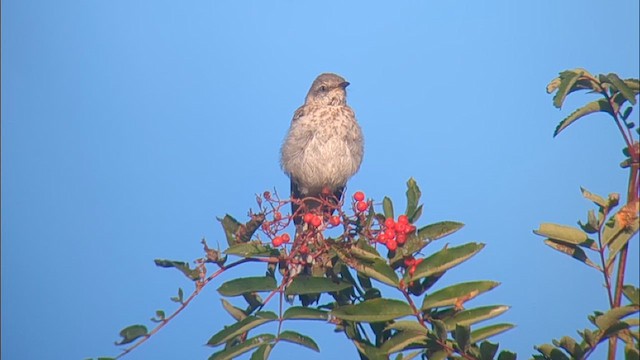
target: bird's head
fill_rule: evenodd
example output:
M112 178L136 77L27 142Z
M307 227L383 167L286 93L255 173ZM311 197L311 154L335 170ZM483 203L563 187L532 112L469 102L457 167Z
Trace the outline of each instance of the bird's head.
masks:
M338 75L331 73L323 73L315 79L306 97L305 104L327 105L331 106L346 105L346 87L350 84L345 79Z

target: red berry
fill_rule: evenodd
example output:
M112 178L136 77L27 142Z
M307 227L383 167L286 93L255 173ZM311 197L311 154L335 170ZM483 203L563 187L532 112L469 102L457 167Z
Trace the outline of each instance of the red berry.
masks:
M341 222L341 220L339 216L333 216L329 219L329 223L333 226L336 226L340 224Z
M396 225L395 221L391 218L387 218L384 223L385 226L389 229L395 229Z
M408 217L405 215L400 215L398 218L398 223L409 224Z
M318 227L322 224L322 220L319 216L313 215L313 217L311 221L311 225L317 228Z
M303 221L308 224L310 224L314 217L315 216L311 213L306 213L303 218Z
M414 259L411 255L410 257L406 257L404 260L404 263L405 267L410 267L415 264L415 257Z
M416 231L416 227L414 225L410 224L408 225L407 226L407 231L406 229L405 233L410 234L414 233Z
M389 251L395 251L397 248L397 244L396 240L392 239L388 239L390 240L387 240L386 245Z
M365 194L363 192L359 191L357 191L353 196L354 200L358 201L359 202L364 200L365 198Z
M409 273L412 277L414 275L416 268L417 265L413 264L415 265L412 265L409 269Z
M398 222L395 227L395 230L399 233L406 233L408 226L407 224L402 223Z
M290 240L290 235L285 233L286 234L281 235L282 241L284 243L288 243Z
M386 234L383 232L382 232L378 234L377 239L378 242L384 244L386 244L387 240L388 240Z
M299 251L299 252L303 254L307 254L309 251L308 245L304 244L300 246Z
M385 232L386 235L388 239L394 239L396 237L396 233L395 230L391 229L387 229Z
M357 211L362 212L366 211L368 207L368 204L366 202L362 201L358 201L356 205L356 207Z
M275 211L273 215L275 221L278 221L282 219L282 215L279 211Z
M424 259L422 258L418 258L420 259L416 259L415 266L418 266Z
M407 236L405 233L397 233L396 236L396 240L398 244L398 245L402 245L406 242Z
M283 241L282 237L280 236L275 236L277 237L273 238L272 243L275 247L282 245Z

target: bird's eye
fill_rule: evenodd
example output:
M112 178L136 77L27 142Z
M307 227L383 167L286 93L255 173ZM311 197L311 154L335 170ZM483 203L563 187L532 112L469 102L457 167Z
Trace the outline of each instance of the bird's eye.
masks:
M324 92L326 91L326 87L323 85L321 85L318 89L319 91Z

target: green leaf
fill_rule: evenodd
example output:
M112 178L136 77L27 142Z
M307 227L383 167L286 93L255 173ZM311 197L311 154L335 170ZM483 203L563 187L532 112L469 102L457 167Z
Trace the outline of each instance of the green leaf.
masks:
M564 336L558 341L553 339L553 344L560 347L570 354L572 359L584 359L584 352L580 344L579 344L572 338L568 336Z
M510 306L498 305L488 306L480 307L462 311L449 318L444 321L448 330L454 330L456 324L465 325L472 325L479 322L496 317L508 310Z
M569 357L561 350L549 344L543 344L539 346L534 346L534 348L544 355L549 359L554 360L569 360Z
M293 331L284 331L279 334L278 340L281 340L301 345L317 352L321 351L313 339L309 337Z
M632 344L627 344L624 349L625 355L625 360L639 360L640 358L640 351L636 348L634 348Z
M496 353L498 349L498 344L494 344L487 341L485 341L480 344L480 360L493 360Z
M231 303L224 299L221 299L223 307L236 321L238 321L242 320L247 317L247 315L243 310L232 305Z
M626 298L634 305L640 305L640 289L632 285L627 285L623 286L623 292Z
M170 300L174 302L182 304L184 300L184 293L182 289L183 288L178 288L178 293L176 297L171 297Z
M559 85L557 87L557 92L553 99L553 105L557 108L561 108L562 105L567 95L571 90L573 86L579 78L579 77L583 75L583 71L577 70L570 70L561 72L559 77L560 81Z
M390 338L384 341L381 347L380 346L381 350L389 354L390 354L402 351L412 346L426 344L426 338L424 334L413 332L407 332L403 331L396 334Z
M267 276L260 276L258 277L250 277L234 279L223 283L218 289L219 293L224 296L237 296L246 293L268 291L272 291L277 289L277 284L274 278Z
M162 310L156 310L156 314L155 317L151 318L150 320L154 322L161 322L165 320L166 316L165 312Z
M446 341L448 334L447 327L445 323L443 321L434 319L431 322L433 329L439 340Z
M307 307L295 306L294 307L290 307L285 311L283 315L283 319L292 320L328 320L329 312L322 310Z
M508 351L504 350L500 352L500 353L497 360L516 360L517 356L515 353Z
M257 350L253 353L250 359L251 360L267 360L271 351L273 347L271 344L267 343L259 346Z
M384 330L395 330L405 332L413 332L421 334L424 336L426 336L429 330L423 326L419 323L415 321L402 320L391 323L386 326Z
M353 285L344 281L339 281L337 282L331 279L324 277L316 277L300 275L294 278L290 285L289 284L285 290L285 295L313 294L333 292L337 292L352 287Z
M143 336L147 336L148 332L146 326L142 325L131 325L121 330L119 334L123 338L114 344L119 345L123 345L128 344Z
M470 344L469 342L470 338L470 327L467 325L463 325L457 324L456 323L454 333L455 335L455 339L458 344L459 347L465 352L467 351Z
M631 104L635 105L636 103L635 94L633 90L627 86L627 84L614 73L611 73L606 76L610 81Z
M163 259L155 259L154 261L156 266L166 268L175 268L179 270L190 279L194 281L200 278L200 269L190 269L188 262L175 261Z
M609 329L613 327L625 317L631 314L637 313L639 311L639 307L636 305L621 306L623 307L614 308L599 316L596 316L595 320L595 324L603 333L607 333Z
M209 360L228 360L236 358L238 356L255 348L270 342L276 337L270 334L262 334L246 340L238 345L227 348L215 353L209 357Z
M331 315L344 320L360 322L383 322L406 316L413 314L411 307L406 303L402 301L391 299L378 298L362 302L355 305L347 305L338 307L331 311Z
M415 215L418 208L418 203L421 196L421 192L416 182L412 177L407 182L407 189L406 193L407 199L407 205L405 213L408 217L409 221L413 223L416 220Z
M597 246L593 240L589 239L587 234L582 230L572 227L563 225L548 223L542 223L538 230L534 230L534 233L541 236L547 237L551 239L564 242L570 244L578 245L596 250L597 250Z
M385 196L383 199L383 209L384 217L387 218L394 218L394 211L392 201L390 198Z
M415 272L412 277L408 271L405 275L408 279L407 283L428 276L445 271L465 261L480 251L484 246L484 244L478 243L468 243L457 247L445 248L424 259L416 268Z
M462 303L474 298L480 294L488 291L499 285L500 283L492 281L476 281L463 283L450 286L434 292L424 298L422 306L422 310L427 310L431 308L455 305L459 302Z
M388 354L379 349L361 341L353 340L354 344L360 353L365 356L364 359L371 360L388 360Z
M570 244L560 241L549 239L547 239L543 242L552 248L560 252L570 256L577 260L582 262L589 266L601 271L601 269L587 257L586 253L581 248L576 245Z
M509 330L515 327L515 325L506 323L499 323L501 324L496 324L477 329L471 332L471 342L474 343L487 339L491 337Z
M604 208L608 207L608 201L601 196L594 194L590 192L586 189L582 187L580 187L582 194L586 199L590 200L600 207Z
M332 248L343 262L358 272L366 276L377 280L386 284L397 288L399 283L398 277L396 273L383 259L365 260L360 261L349 253L339 247L336 246ZM353 251L354 247L350 250Z
M244 319L233 324L225 328L212 336L206 344L210 346L217 346L241 334L257 327L263 324L275 321L278 319L277 314L270 312L260 312L255 315L249 316Z
M276 256L279 254L278 250L273 249L269 247L265 246L259 241L251 241L253 242L242 243L230 246L229 248L224 251L225 254L230 255L234 255L244 257L250 257L254 256L259 257L265 257Z
M239 227L240 227L241 223L231 216L227 214L224 218L218 218L222 225L227 240L228 246L232 246L237 243L235 234Z
M451 234L457 231L465 225L461 223L450 221L443 221L428 225L418 230L416 235L409 236L409 237L403 247L399 248L394 256L390 259L390 263L396 268L402 262L404 257L411 256L415 253L420 251L432 241L436 240Z
M584 106L577 109L561 121L557 126L554 132L553 136L556 136L562 131L574 122L583 117L587 115L592 113L601 112L612 113L613 111L609 103L606 99L599 99L591 102Z

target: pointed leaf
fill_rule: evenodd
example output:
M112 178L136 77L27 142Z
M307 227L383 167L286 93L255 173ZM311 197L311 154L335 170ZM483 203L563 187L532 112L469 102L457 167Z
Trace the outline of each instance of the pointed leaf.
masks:
M241 224L241 223L231 216L227 214L224 218L218 218L218 221L220 221L226 236L227 242L229 246L233 246L237 242L235 234Z
M391 299L378 298L362 302L355 305L347 305L338 307L331 311L331 315L344 320L360 322L383 322L406 316L413 314L411 307L406 303L402 301Z
M285 311L283 315L283 319L294 320L300 319L301 320L328 320L329 312L322 310L307 307L295 306L289 308Z
M383 211L385 218L394 218L394 211L392 201L390 198L385 196L383 199Z
M331 279L323 277L315 277L302 275L294 278L290 285L288 285L285 291L285 295L312 294L333 292L337 292L352 287L353 285L344 281L335 281Z
M606 99L600 99L591 102L586 105L582 107L577 109L559 123L554 132L553 137L557 136L560 132L579 119L589 114L597 112L601 112L612 113L613 111L609 103Z
M215 353L209 357L209 360L230 360L235 358L240 355L264 344L272 341L276 336L269 334L262 334L249 339L235 346L227 348Z
M426 344L426 335L414 332L407 332L403 331L396 334L390 338L384 341L381 347L380 346L381 350L389 354L390 354L402 351L412 346L418 345L422 345Z
M258 277L250 277L234 279L224 283L218 288L218 292L222 295L231 297L253 292L272 291L277 289L277 284L274 278L267 276L262 276Z
M506 350L504 350L500 352L500 353L497 360L516 360L517 358L516 353L511 352Z
M224 299L221 299L223 307L236 321L238 321L242 320L247 317L247 315L243 310L232 305L231 303Z
M614 73L611 73L606 76L610 81L631 104L635 105L636 103L635 94L633 90L627 86L627 84Z
M623 292L625 296L633 305L640 305L640 289L632 285L627 285L623 286Z
M399 248L394 256L390 259L390 263L396 268L402 262L404 257L411 256L417 252L421 251L428 244L433 241L451 234L457 231L465 225L461 223L450 221L445 221L431 224L419 229L416 234L409 237L403 247Z
M377 280L393 287L398 287L399 281L397 274L383 259L376 259L372 261L368 260L359 260L350 254L338 247L333 247L340 259L346 264L358 272L366 276Z
M154 262L156 266L166 268L175 268L180 271L190 279L194 281L200 278L200 269L191 269L188 262L177 261L162 259L155 259Z
M480 350L481 360L493 360L496 352L497 352L498 348L498 344L494 344L487 341L485 341L480 344Z
M570 244L560 241L549 239L545 239L544 243L554 249L560 252L570 256L577 260L582 262L598 270L601 270L598 265L597 265L590 260L582 249L576 245Z
M366 343L354 340L352 341L360 353L365 356L364 359L371 360L388 360L388 354L384 352L380 349L372 346Z
M462 311L449 318L444 321L448 330L454 330L456 324L465 325L472 325L479 322L496 317L508 310L510 306L498 305L488 306L480 307Z
M267 343L266 344L262 344L252 355L250 359L251 360L267 360L271 351L273 347L271 344Z
M450 286L434 292L426 296L423 301L422 310L427 310L431 308L449 306L463 303L474 298L480 294L488 291L499 285L500 283L492 281L476 281L463 283Z
M570 244L578 245L596 250L597 246L593 240L589 239L587 234L581 230L570 226L548 223L542 223L538 230L534 230L534 233L541 236L547 237L551 239L564 242Z
M580 187L583 197L593 202L597 205L604 208L609 206L608 205L608 201L601 196L597 195L590 192L586 189L582 187Z
M491 337L509 330L515 327L515 325L506 323L497 324L488 326L471 331L471 342L474 343L487 339Z
M128 344L143 336L147 336L148 332L146 326L142 325L133 325L127 327L123 329L119 333L122 339L114 344L121 345Z
M583 73L582 71L568 70L560 73L560 82L557 87L557 92L553 99L553 105L557 108L561 108L562 105L566 96L571 90L573 86L576 82Z
M402 321L397 321L390 324L386 326L384 330L396 330L404 332L415 332L426 336L429 330L423 326L419 323L415 321L400 320Z
M470 337L470 328L468 325L464 325L456 324L454 333L455 335L455 339L458 344L459 347L465 352L468 350Z
M407 189L406 193L407 199L407 205L405 213L411 222L417 220L414 218L418 207L418 203L421 196L421 192L414 178L410 178L407 182Z
M595 318L595 323L598 328L604 332L607 332L607 330L623 319L625 317L631 314L637 313L639 311L639 307L636 305L621 306L623 307L614 308L608 311L602 315Z
M412 277L407 271L406 277L408 274L408 282L412 281L438 273L443 272L465 261L480 251L484 246L484 244L478 243L468 243L461 246L443 249L426 258L417 267Z
M231 339L239 335L263 324L277 320L277 315L271 312L261 312L258 314L250 316L227 327L212 336L206 344L210 346L216 346L222 344Z
M301 345L317 352L321 351L313 339L309 337L293 331L284 331L279 334L278 340L281 340Z
M279 253L278 250L265 246L259 241L251 241L253 242L241 243L231 246L224 251L225 254L230 255L234 255L244 257L250 257L254 256L259 257L263 257L278 256Z

